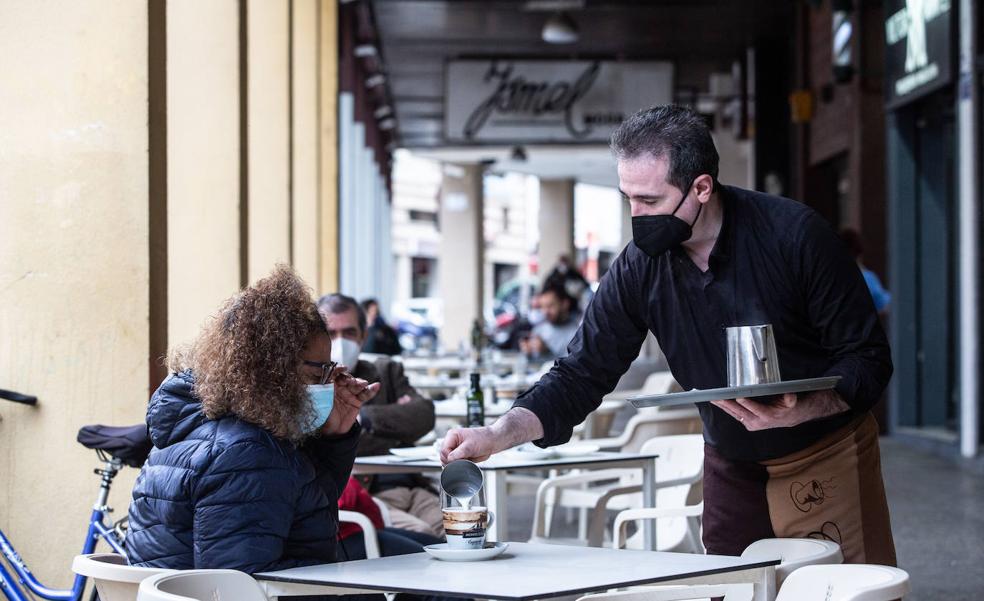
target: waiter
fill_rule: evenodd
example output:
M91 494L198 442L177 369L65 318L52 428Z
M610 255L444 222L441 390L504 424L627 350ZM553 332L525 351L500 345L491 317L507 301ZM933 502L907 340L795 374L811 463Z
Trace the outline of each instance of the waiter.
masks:
M870 412L892 374L891 352L859 269L833 229L811 209L792 200L722 185L717 180L719 158L704 120L691 110L671 105L641 110L620 125L610 142L617 161L620 192L631 207L633 238L606 273L568 353L493 426L450 431L441 450L443 462L464 458L479 460L528 440L542 447L562 444L614 386L638 354L648 330L654 333L676 379L685 390L726 387L726 327L769 323L773 326L783 378L789 380L840 375L835 390L785 395L772 401L738 399L699 403L705 437L703 539L708 553L738 555L753 541L773 537L814 537L839 542L846 562L895 565L895 552L880 467L877 424Z

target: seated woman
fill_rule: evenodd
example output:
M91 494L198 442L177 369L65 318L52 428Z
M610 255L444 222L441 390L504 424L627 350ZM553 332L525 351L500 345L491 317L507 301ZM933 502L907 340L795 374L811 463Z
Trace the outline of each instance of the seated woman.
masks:
M386 527L380 510L371 496L355 477L350 477L347 485L341 495L338 503L339 509L358 512L368 517L375 527L381 555L386 556L401 555L422 552L424 546L441 543L443 539L427 534L399 528ZM339 560L346 561L366 558L365 534L361 527L353 523L342 523L339 532Z
M172 354L168 363L173 372L151 397L146 419L154 447L134 486L126 548L132 565L175 569L228 568L250 573L337 561L337 500L349 477L360 432L356 419L362 404L379 389L340 372L330 360L330 339L305 284L287 267L278 267L273 274L228 300L186 351Z

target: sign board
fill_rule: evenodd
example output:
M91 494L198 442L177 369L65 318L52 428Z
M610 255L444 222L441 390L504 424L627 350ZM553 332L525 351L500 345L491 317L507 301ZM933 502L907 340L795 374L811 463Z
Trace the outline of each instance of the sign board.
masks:
M886 75L885 79L888 108L897 108L952 82L952 59L953 51L951 36L953 18L951 0L885 0Z
M612 130L625 118L642 108L673 102L673 65L666 62L564 61L481 59L449 61L446 68L445 135L448 141L463 143L607 143Z

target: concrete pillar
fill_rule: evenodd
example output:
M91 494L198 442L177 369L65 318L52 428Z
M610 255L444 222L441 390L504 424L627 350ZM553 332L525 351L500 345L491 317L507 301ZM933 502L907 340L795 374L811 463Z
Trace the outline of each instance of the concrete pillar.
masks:
M66 588L71 585L70 559L79 551L82 534L98 489L95 454L74 442L79 426L92 423L129 424L142 422L147 402L149 328L148 301L150 282L148 186L149 177L148 128L148 3L52 1L40 3L3 2L0 15L0 205L0 387L38 396L38 406L32 407L0 400L0 526L39 578L50 587ZM137 470L125 469L116 482L109 502L124 516Z
M568 255L573 262L576 258L574 243L574 179L562 179L560 180L540 180L539 223L540 237L538 253L539 272L541 279L557 264L558 258L562 255Z
M299 275L320 295L319 242L320 228L318 206L318 7L317 0L294 0L292 6L292 58L291 73L292 99L292 167L291 186L292 254L293 264Z
M447 349L456 349L462 341L466 346L470 344L470 330L474 319L482 316L484 248L483 224L484 210L482 166L445 164L441 189L440 216L441 242L439 251L440 295L444 300L444 323L441 333L442 342Z
M173 346L189 342L196 336L202 324L221 302L239 290L241 253L240 226L240 142L239 9L237 0L220 0L204 3L193 0L168 0L167 5L167 103L168 343Z
M319 188L320 234L319 261L319 294L339 290L339 235L338 231L339 209L338 195L339 191L339 135L338 76L339 67L338 44L338 2L334 0L320 0L318 40L319 67Z
M263 0L247 0L247 94L248 176L248 284L268 275L276 263L290 263L290 207L289 192L290 180L289 111L289 3Z

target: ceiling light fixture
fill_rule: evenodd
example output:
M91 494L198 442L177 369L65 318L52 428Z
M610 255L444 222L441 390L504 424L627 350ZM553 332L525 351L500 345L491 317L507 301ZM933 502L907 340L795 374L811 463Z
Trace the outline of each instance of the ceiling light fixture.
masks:
M374 110L374 116L377 120L392 115L392 108L388 105L384 105Z
M547 19L543 27L541 34L543 41L553 44L570 44L578 41L579 35L577 25L569 15L563 12L557 12Z
M386 131L391 130L395 127L396 123L393 118L388 118L379 122L378 126L380 130Z
M365 79L365 84L367 88L373 88L382 85L386 80L385 76L381 74L375 74Z

